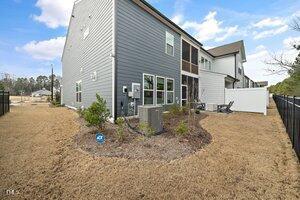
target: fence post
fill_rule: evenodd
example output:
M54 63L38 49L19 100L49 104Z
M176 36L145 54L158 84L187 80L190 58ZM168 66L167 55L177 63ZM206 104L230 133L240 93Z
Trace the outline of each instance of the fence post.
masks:
M6 114L5 113L5 93L3 90L2 95L2 115Z
M286 117L285 115L286 121L286 125L285 123L286 127L286 131L288 132L288 127L287 129L288 125L288 96L286 95L285 103L286 105Z
M8 112L10 112L10 92L8 92Z
M296 133L295 127L296 119L295 112L296 108L295 104L296 105L295 99L296 99L294 95L293 97L293 122L292 137L292 147L294 148L295 147L294 142L295 137Z

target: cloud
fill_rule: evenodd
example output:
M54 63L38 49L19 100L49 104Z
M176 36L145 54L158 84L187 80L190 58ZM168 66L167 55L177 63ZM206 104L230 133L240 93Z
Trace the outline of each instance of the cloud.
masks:
M284 39L283 43L285 48L288 49L293 49L293 45L296 45L294 44L300 45L300 37L289 37L285 39Z
M61 26L63 27L67 27L68 25L71 14L74 1L75 0L38 0L35 6L41 9L41 14L39 15L33 15L33 19L39 22L46 24L47 27L55 29Z
M284 25L278 28L272 29L271 29L260 32L255 31L253 32L254 38L252 39L256 40L264 38L270 37L286 32L289 28L289 26L288 25Z
M228 27L222 27L223 22L216 19L217 12L215 11L210 11L201 22L193 21L183 21L181 25L183 29L189 30L194 34L195 38L202 42L209 41L209 40L222 41L234 35L238 32L238 26ZM181 19L183 18L178 18Z
M278 18L266 18L262 20L254 24L253 23L253 27L259 28L270 27L274 27L281 26L285 25L285 23L282 19Z
M270 84L275 84L279 82L288 77L288 73L282 74L274 74L270 75L267 71L267 69L274 69L276 68L265 64L265 61L270 61L271 59L270 52L265 46L261 45L260 45L255 48L255 49L252 54L248 54L247 57L247 61L244 65L245 69L245 73L252 79L256 81L266 80L270 82ZM289 37L282 41L283 44L285 48L283 50L279 50L271 54L278 55L282 55L284 59L288 61L293 62L298 54L298 51L294 49L287 45L288 44L293 41L300 41L300 37Z
M273 18L266 18L261 20L257 22L252 24L251 27L251 28L256 30L254 31L253 32L253 39L256 40L264 38L272 37L273 36L278 35L285 32L289 29L289 26L287 24L288 19L278 18L280 17L277 17Z
M28 54L35 59L40 60L42 60L51 61L61 57L63 50L65 42L65 37L58 37L53 39L42 41L36 42L38 41L32 41L26 44L22 47L16 47L16 50L20 52L24 52Z
M217 42L221 42L234 35L238 32L238 26L236 25L237 26L225 28L224 30L225 34L223 35L224 36L218 37L214 40Z
M182 14L176 14L178 15L174 15L171 19L175 24L181 24L182 23L184 18Z

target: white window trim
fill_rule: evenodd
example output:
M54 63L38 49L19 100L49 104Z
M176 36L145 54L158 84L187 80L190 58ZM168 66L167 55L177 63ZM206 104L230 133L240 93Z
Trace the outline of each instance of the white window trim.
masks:
M156 78L155 79L156 76L151 74L143 73L143 100L143 105L145 105L145 97L144 93L145 94L144 92L147 91L151 91L153 92L153 104L146 104L149 105L155 105L156 101L155 103L156 95L155 96L156 81L155 82ZM146 89L144 88L145 84L145 76L152 76L153 78L153 88L152 90L150 89Z
M166 31L165 38L165 52L167 55L172 56L174 57L175 51L175 36L168 31ZM173 47L173 54L172 55L167 52L167 44L168 46L167 38L167 34L169 34L173 36L173 45L169 44L169 45Z
M76 82L75 87L75 99L76 103L81 103L82 102L82 80L80 80ZM79 94L81 94L81 100L80 98L81 101L77 101L77 94L81 93ZM79 89L79 85L80 83L80 91L78 88L78 92L77 89L77 84L78 86Z
M155 97L156 102L155 100L156 105L164 105L166 101L166 88L167 90L166 85L166 78L161 76L156 76L155 79L155 89L154 87L155 91L155 96L156 98ZM160 78L164 79L164 90L158 90L157 87L157 79ZM161 104L159 104L157 103L157 92L163 92L164 94L164 102Z
M165 81L166 81L165 88L165 92L166 90L165 95L165 104L168 105L173 105L175 102L175 79L171 78L166 78ZM167 100L167 96L168 92L172 92L173 94L173 103L168 103ZM168 87L167 82L168 80L172 80L173 82L173 90L172 91L168 91L168 89L167 85Z

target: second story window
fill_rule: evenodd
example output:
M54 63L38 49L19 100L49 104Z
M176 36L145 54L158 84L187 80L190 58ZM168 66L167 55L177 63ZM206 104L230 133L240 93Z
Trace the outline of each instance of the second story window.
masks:
M174 56L174 37L171 33L167 32L166 33L166 50L165 48L166 54L173 56Z
M238 72L241 76L242 73L242 70L239 66L238 71Z
M203 57L201 57L201 64L203 69L212 70L212 65L211 61L210 61Z

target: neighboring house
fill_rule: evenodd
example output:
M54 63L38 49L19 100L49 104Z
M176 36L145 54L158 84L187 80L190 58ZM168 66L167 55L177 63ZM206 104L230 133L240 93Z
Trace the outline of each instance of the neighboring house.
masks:
M62 60L62 71L63 75L62 86L62 103L72 108L87 107L94 101L96 92L107 101L107 105L114 119L122 114L122 109L126 115L137 115L137 105L162 105L166 107L175 103L182 105L199 99L204 102L224 103L224 88L244 88L244 71L243 64L246 60L244 43L241 41L208 50L204 49L202 44L154 8L144 0L124 0L120 1L114 0L99 1L87 0L77 0L74 4Z
M31 94L32 97L38 97L47 96L51 96L51 91L49 91L44 88L41 90L36 91Z
M254 88L254 81L250 79L249 82L249 86L250 88Z
M250 82L250 78L247 76L245 76L244 79L244 84L245 88L251 88Z
M208 50L211 54L215 56L214 65L214 69L216 72L220 72L230 76L231 80L230 79L226 80L226 88L243 88L245 87L244 82L244 75L245 77L243 63L246 62L246 55L245 51L244 42L242 41L238 41L233 43L221 46Z
M268 81L258 81L260 82L256 82L257 87L267 87L268 85Z

